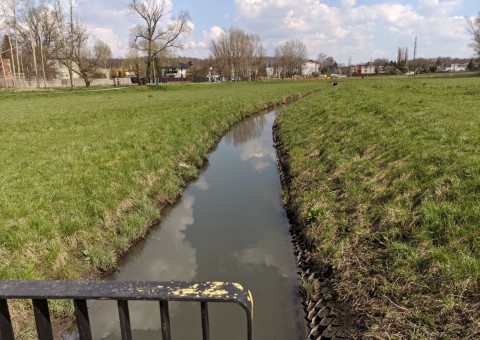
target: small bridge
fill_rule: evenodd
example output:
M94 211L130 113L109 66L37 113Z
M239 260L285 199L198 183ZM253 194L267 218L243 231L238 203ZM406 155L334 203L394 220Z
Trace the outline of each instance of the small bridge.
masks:
M169 301L179 301L200 302L203 340L210 340L209 329L208 302L237 303L245 310L247 318L247 339L252 340L253 301L250 292L237 283L211 282L188 283L182 282L127 281L0 281L0 340L14 340L15 338L8 306L8 299L23 299L32 301L37 331L38 339L43 340L53 340L53 334L48 305L48 299L69 299L74 301L75 313L80 340L91 340L92 336L87 304L87 300L117 300L122 340L132 340L128 301L159 301L161 327L163 340L171 340L169 308Z

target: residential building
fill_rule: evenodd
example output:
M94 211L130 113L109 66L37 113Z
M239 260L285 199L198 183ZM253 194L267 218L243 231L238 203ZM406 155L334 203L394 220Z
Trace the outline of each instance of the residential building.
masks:
M304 62L302 66L302 75L306 76L310 76L314 73L318 73L319 71L319 62L315 60L311 59L305 61Z
M172 64L167 64L163 66L162 67L163 75L168 78L181 79L185 79L187 74L187 71L189 67L189 64L183 63L170 63Z
M463 72L467 71L468 65L468 63L464 64L451 64L451 66L450 67L446 67L446 71L449 72Z
M354 72L358 74L365 75L369 75L376 74L375 66L368 63L366 64L362 64L355 66Z

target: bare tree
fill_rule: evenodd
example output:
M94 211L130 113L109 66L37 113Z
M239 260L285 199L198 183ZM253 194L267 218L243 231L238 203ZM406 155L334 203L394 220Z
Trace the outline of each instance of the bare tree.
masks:
M27 69L31 68L32 63L35 74L37 81L37 86L39 86L40 72L42 76L44 85L46 87L46 80L56 75L54 61L55 60L54 51L56 37L59 32L57 18L54 10L50 7L48 2L44 0L37 1L29 0L22 0L20 9L18 15L18 21L17 29L20 42L24 51L30 51L21 58L27 65Z
M56 0L55 5L55 11L58 23L59 23L59 29L60 33L56 41L56 52L58 61L67 68L69 74L70 84L73 91L74 85L73 77L74 69L73 57L75 50L75 43L78 39L77 35L82 34L82 28L79 23L78 17L76 16L75 11L77 0L68 0L68 18L64 13L61 0Z
M307 58L307 49L304 43L298 40L289 40L279 46L275 48L275 55L277 68L281 70L281 74L286 77L290 77L301 73L302 69L302 65Z
M77 0L68 0L68 4L67 15L64 15L60 0L56 1L56 15L61 34L57 35L56 44L56 52L58 61L68 69L72 90L73 88L73 73L78 74L84 81L86 86L89 87L98 74L99 69L105 64L107 59L111 58L112 53L110 47L102 41L96 40L92 47L91 38L84 25L78 18L76 12L76 8Z
M252 69L253 73L252 76L252 80L256 80L258 76L262 76L262 77L266 76L266 52L264 47L258 35L253 35L252 38L253 52Z
M44 85L46 85L47 72L49 68L48 61L51 60L49 54L51 50L52 36L56 31L56 26L55 17L51 8L50 9L48 0L5 0L1 2L1 6L5 19L5 25L8 29L8 36L11 47L10 52L11 54L10 59L14 78L18 78L19 84L21 78L35 78L39 87L39 77L41 70L44 80ZM38 65L40 60L41 69L40 72ZM32 77L32 68L34 71L34 77Z
M215 63L221 75L230 77L234 77L234 68L232 60L234 54L230 45L230 35L224 32L220 35L216 41L212 40L209 47L211 57L213 63Z
M152 79L153 64L154 60L172 50L184 48L179 38L184 34L188 34L190 30L189 22L190 18L189 13L185 11L181 12L178 18L170 18L171 14L169 10L170 1L165 0L131 0L130 7L134 14L142 20L142 24L136 25L131 32L131 47L138 51L146 57L146 74L147 78Z
M319 67L319 71L324 74L331 73L333 73L338 70L338 65L334 58L325 54L321 53L318 57Z
M467 18L467 28L472 37L472 41L471 46L473 48L478 59L480 59L480 12L477 17L473 18Z
M137 82L140 82L140 79L145 77L146 71L146 69L145 58L140 56L137 50L131 49L127 52L127 53L123 62L123 66L126 70L133 71L137 80Z
M90 86L92 81L98 76L98 71L105 62L105 60L111 58L112 53L110 48L107 44L100 40L97 40L94 46L90 47L87 45L88 35L85 34L81 35L77 35L77 41L75 42L76 48L74 49L73 62L77 67L72 70L79 75L84 80L86 87Z
M2 12L2 17L3 25L6 29L8 33L8 37L10 46L10 58L11 69L13 74L13 79L17 78L17 75L19 75L19 49L17 36L18 28L18 23L17 16L19 5L18 0L4 0L0 2L0 12ZM11 45L12 35L15 42L16 49ZM16 54L16 59L14 55L14 54Z
M246 34L242 29L231 28L228 32L224 32L217 40L212 40L209 47L211 56L216 64L221 68L222 74L228 78L254 80L264 67L265 61L265 50L259 36L254 34Z

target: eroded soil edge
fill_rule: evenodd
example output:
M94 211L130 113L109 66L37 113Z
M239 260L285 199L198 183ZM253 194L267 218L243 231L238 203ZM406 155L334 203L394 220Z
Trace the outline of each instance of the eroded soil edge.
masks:
M288 198L291 190L291 178L287 155L283 153L282 143L277 133L279 127L276 122L273 128L273 136L277 159L277 165L284 195L287 199L283 201L290 223L290 231L301 282L300 291L308 329L308 339L322 340L333 339L348 339L355 338L359 335L354 326L356 317L350 312L352 308L348 303L339 301L334 288L335 274L331 266L318 264L314 259L314 245L308 241L303 232L304 226L299 216L298 207L294 206Z

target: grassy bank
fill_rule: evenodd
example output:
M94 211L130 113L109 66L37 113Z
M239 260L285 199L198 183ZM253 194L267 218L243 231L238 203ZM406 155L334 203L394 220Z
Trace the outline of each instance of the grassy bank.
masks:
M279 118L277 132L288 166L289 186L285 197L294 210L302 232L313 246L317 266L332 268L333 291L327 293L352 309L359 337L384 338L462 338L479 336L480 328L480 87L479 78L447 78L394 78L343 80L335 87L330 87L287 108ZM310 289L310 294L319 294Z
M144 236L149 225L162 215L159 208L174 201L181 192L187 180L196 176L200 165L225 130L245 116L275 103L282 102L282 98L309 91L326 85L318 82L280 82L276 83L245 83L202 85L177 85L153 87L139 87L103 92L76 92L56 91L0 93L0 138L2 145L0 152L0 279L76 279L95 269L108 270L114 268L118 255L127 250L133 241Z

